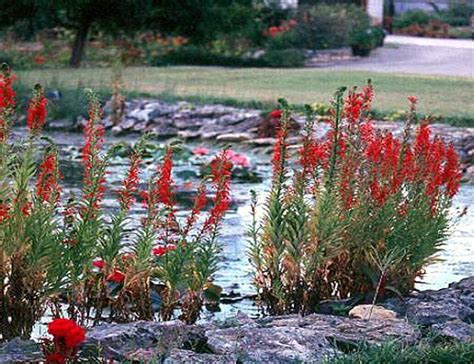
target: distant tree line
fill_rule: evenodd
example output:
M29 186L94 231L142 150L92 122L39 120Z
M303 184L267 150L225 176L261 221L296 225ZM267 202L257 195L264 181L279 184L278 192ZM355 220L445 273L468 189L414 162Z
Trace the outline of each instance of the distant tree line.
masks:
M119 0L0 0L0 29L4 29L20 22L24 25L22 34L25 38L34 36L39 30L60 26L74 31L74 38L71 51L70 66L79 67L84 54L86 43L92 29L96 29L117 36L125 33L129 34L141 30L155 30L160 32L183 35L198 44L214 38L216 34L230 32L239 27L248 27L250 22L255 21L255 9L263 4L263 0Z

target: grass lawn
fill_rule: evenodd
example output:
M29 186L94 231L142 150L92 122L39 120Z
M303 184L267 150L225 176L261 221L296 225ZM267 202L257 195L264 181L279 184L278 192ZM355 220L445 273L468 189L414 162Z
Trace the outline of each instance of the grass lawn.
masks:
M363 85L369 77L373 80L377 95L374 107L377 111L388 112L407 109L406 97L412 95L417 95L419 99L419 111L423 113L440 114L444 116L467 118L472 120L471 126L474 126L474 80L461 78L417 75L340 71L317 69L240 69L213 67L166 67L154 68L136 67L124 69L124 78L127 91L152 95L168 94L180 97L198 97L202 99L233 99L239 101L258 101L264 103L273 103L280 97L286 97L290 102L299 104L318 102L327 103L336 89L341 86ZM17 71L20 83L33 85L36 81L46 85L69 88L79 85L100 89L109 89L111 70L90 68L76 70L66 69Z

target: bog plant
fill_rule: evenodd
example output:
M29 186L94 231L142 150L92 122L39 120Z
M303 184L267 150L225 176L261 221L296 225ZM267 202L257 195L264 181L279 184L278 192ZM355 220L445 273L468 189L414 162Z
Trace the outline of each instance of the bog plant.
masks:
M61 195L61 175L57 149L52 142L40 135L45 122L47 101L40 85L35 86L33 98L30 102L27 117L28 135L21 141L10 139L11 126L15 120L15 93L12 87L14 77L6 65L0 77L0 331L2 340L19 336L28 337L33 327L49 307L54 318L65 316L80 325L109 320L125 322L140 319L153 320L157 311L162 320L170 320L179 310L181 319L188 323L195 322L199 316L206 291L219 291L212 283L212 276L217 271L220 247L218 238L221 221L230 203L230 177L232 165L225 150L211 161L210 174L203 179L197 191L192 211L187 218L178 218L172 173L174 145L167 148L162 162L142 188L140 176L146 136L136 143L130 156L130 166L118 191L108 191L106 178L113 149L104 152L104 129L100 123L101 111L97 97L89 90L89 118L84 130L85 141L82 149L83 179L82 193L78 197ZM126 231L129 220L129 212L139 194L146 209L146 215L134 232ZM106 193L116 194L119 204L119 212L111 215L105 214L102 203ZM41 138L47 145L41 154L38 148Z
M458 157L452 145L447 145L437 137L432 138L427 120L423 120L418 125L415 110L417 99L410 96L410 112L401 138L396 138L389 132L376 131L370 119L373 89L370 83L360 92L356 89L350 90L344 99L345 89L338 89L331 110L330 131L324 139L316 139L314 131L314 117L312 109L307 107L307 119L296 164L292 169L292 156L287 144L290 107L283 99L281 120L273 155L273 181L265 206L265 213L260 222L255 215L256 199L253 204L254 218L250 231L251 242L249 256L255 272L254 282L265 307L270 315L294 312L307 313L316 311L320 300L361 296L373 301L390 293L403 295L413 290L416 279L423 275L425 267L434 261L448 234L450 225L449 209L453 197L458 190L461 176ZM414 140L409 137L416 128Z

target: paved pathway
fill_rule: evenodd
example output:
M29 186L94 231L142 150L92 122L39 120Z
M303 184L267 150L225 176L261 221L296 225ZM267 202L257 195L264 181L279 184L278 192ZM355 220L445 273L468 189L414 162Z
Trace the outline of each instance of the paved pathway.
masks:
M340 63L329 67L331 69L356 70L363 70L375 72L383 72L408 73L434 75L457 76L461 77L474 78L474 42L471 40L459 40L445 39L423 38L400 36L387 36L384 48L379 48L372 52L371 56L367 58L362 58Z

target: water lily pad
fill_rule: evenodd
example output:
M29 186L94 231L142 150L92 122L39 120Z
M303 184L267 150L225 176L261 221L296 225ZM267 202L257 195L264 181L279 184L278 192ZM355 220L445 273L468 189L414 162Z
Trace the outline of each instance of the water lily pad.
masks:
M203 295L207 303L218 303L220 299L223 290L222 287L213 283L207 283L204 288Z

